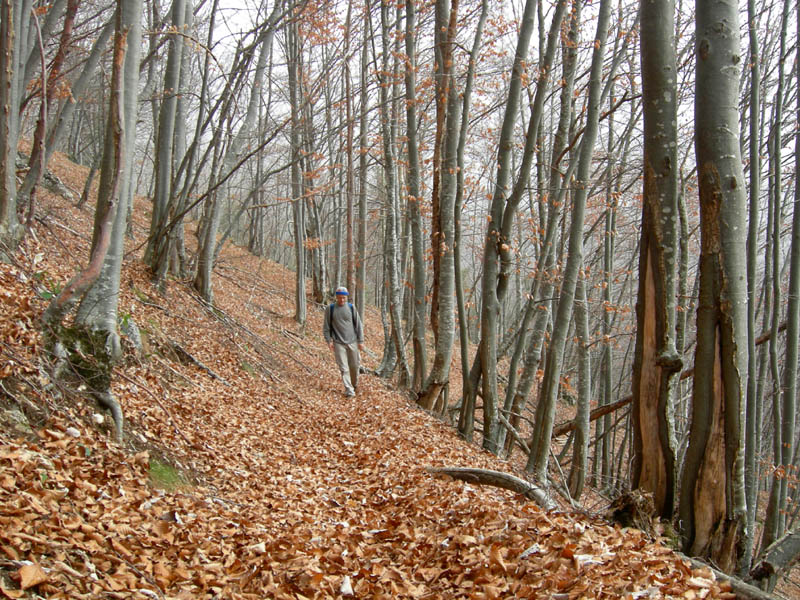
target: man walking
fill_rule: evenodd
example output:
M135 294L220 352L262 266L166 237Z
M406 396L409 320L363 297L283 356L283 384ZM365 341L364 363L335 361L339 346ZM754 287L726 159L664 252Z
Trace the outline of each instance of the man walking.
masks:
M350 397L354 396L357 387L360 362L359 350L363 350L364 336L362 323L359 315L352 304L348 301L349 293L346 287L338 287L335 292L336 301L327 308L324 320L323 334L326 341L333 352L342 377L346 396Z

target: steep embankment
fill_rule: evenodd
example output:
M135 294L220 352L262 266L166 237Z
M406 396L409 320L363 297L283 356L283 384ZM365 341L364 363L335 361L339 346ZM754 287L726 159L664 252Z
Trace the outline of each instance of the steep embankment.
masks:
M130 346L114 377L114 390L127 416L125 444L110 442L107 422L97 424L97 409L76 390L48 378L37 324L48 291L55 291L86 261L92 214L76 210L62 198L45 194L34 236L27 237L13 265L0 265L0 402L4 414L0 431L0 594L12 598L326 598L352 595L361 598L525 598L728 597L708 571L693 571L667 549L636 530L623 530L573 512L544 512L514 493L432 478L423 467L449 465L508 470L508 465L459 440L451 429L425 414L373 376L365 376L356 399L344 399L333 362L320 338L322 311L313 307L305 331L293 322L292 273L234 247L224 251L215 275L217 309L209 310L184 282L170 281L163 295L153 288L138 258L147 227L147 202L136 202L134 234L124 272L120 314L135 321L144 333L144 351L137 355ZM81 190L84 171L59 158L56 168L69 187ZM368 347L380 354L379 320L368 319Z

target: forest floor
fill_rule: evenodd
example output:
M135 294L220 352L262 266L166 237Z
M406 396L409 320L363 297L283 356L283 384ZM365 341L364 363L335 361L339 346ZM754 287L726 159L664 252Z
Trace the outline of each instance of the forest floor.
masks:
M122 280L119 316L134 320L143 333L144 351L137 355L130 346L114 371L113 390L127 417L124 443L114 443L108 418L73 385L49 379L39 321L47 300L87 262L93 213L57 195L42 190L35 225L11 263L0 267L0 598L298 599L303 598L733 598L709 569L693 569L663 543L639 530L610 524L598 514L566 508L545 511L516 493L432 476L425 467L474 467L521 474L516 467L462 441L450 426L417 408L408 398L374 375L363 375L356 398L345 398L335 365L321 335L323 307L311 305L305 329L294 322L293 273L228 244L214 273L215 307L210 309L184 281L170 280L162 293L153 287L140 257L147 232L150 204L138 198ZM384 340L378 314L368 314L366 367L374 368ZM72 190L82 190L86 171L57 155L51 168Z

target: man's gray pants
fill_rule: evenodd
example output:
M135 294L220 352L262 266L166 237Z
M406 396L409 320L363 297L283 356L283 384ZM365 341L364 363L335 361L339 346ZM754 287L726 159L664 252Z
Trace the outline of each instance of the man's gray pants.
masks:
M348 395L354 395L358 382L358 377L360 361L360 356L357 342L345 344L334 342L334 353L336 361L340 371L345 390Z

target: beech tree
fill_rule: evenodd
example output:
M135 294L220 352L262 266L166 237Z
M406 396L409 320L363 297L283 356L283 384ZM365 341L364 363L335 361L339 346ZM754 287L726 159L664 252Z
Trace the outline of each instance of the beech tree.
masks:
M599 124L603 60L610 17L610 1L601 0L591 66L586 123L580 149L580 155L576 173L576 187L572 200L568 255L553 328L553 335L548 348L542 388L537 409L530 455L525 468L541 482L548 482L547 470L550 450L550 440L554 423L554 415L562 369L564 348L573 306L579 269L583 261L583 231L585 208L590 183L589 176L593 152Z
M122 77L122 164L120 169L119 196L115 212L109 245L101 271L97 279L81 300L75 320L90 330L104 332L107 337L106 344L113 359L118 360L121 355L118 327L118 303L125 234L128 224L129 204L133 195L134 159L138 110L138 93L143 1L139 0L129 0L120 5L121 28L128 38ZM103 181L102 166L106 163L101 163L101 185Z
M696 48L695 143L700 201L701 250L699 267L700 295L697 311L697 335L690 437L682 476L679 525L687 551L693 555L709 558L724 571L733 572L739 565L742 539L746 525L746 505L744 489L744 406L747 378L747 298L746 279L740 275L746 272L746 198L739 140L738 89L742 60L738 37L738 7L732 4L696 2Z
M121 179L124 171L124 119L123 74L128 32L123 26L123 6L118 6L115 12L115 32L109 110L105 134L102 164L90 254L87 266L74 276L51 301L41 317L51 347L64 346L67 359L81 373L86 373L90 391L100 404L111 410L115 423L117 440L121 440L123 432L123 416L120 406L110 391L111 365L116 358L114 345L108 346L109 331L101 328L99 341L94 338L91 332L87 335L78 334L77 340L70 341L62 332L62 322L78 301L82 299L100 277L108 250L111 244L116 213L125 212L119 205ZM123 228L117 228L118 235ZM63 354L56 351L55 356Z
M20 234L17 211L15 171L19 126L16 110L20 97L19 78L17 74L19 69L19 47L17 41L20 35L19 25L22 21L17 14L24 7L22 2L11 0L0 0L0 107L5 117L0 121L0 258L4 257L7 249L15 249Z
M564 0L555 5L544 58L539 68L539 78L529 123L524 153L518 176L509 195L512 160L511 145L520 99L524 67L533 30L535 9L534 0L529 0L525 6L512 68L512 73L498 146L497 175L493 191L484 246L481 321L481 339L474 367L481 375L483 382L484 420L484 447L493 452L499 451L497 444L499 420L497 416L497 333L500 304L507 293L510 261L510 235L517 207L529 180L531 163L534 153L541 114L561 23L567 4ZM476 384L471 391L476 394Z
M641 50L644 116L644 183L637 308L636 350L633 375L633 412L634 456L632 486L653 493L657 512L664 518L671 518L674 506L676 468L673 399L674 387L682 362L676 348L676 286L678 247L677 73L674 36L674 1L654 2L643 0L641 4Z

